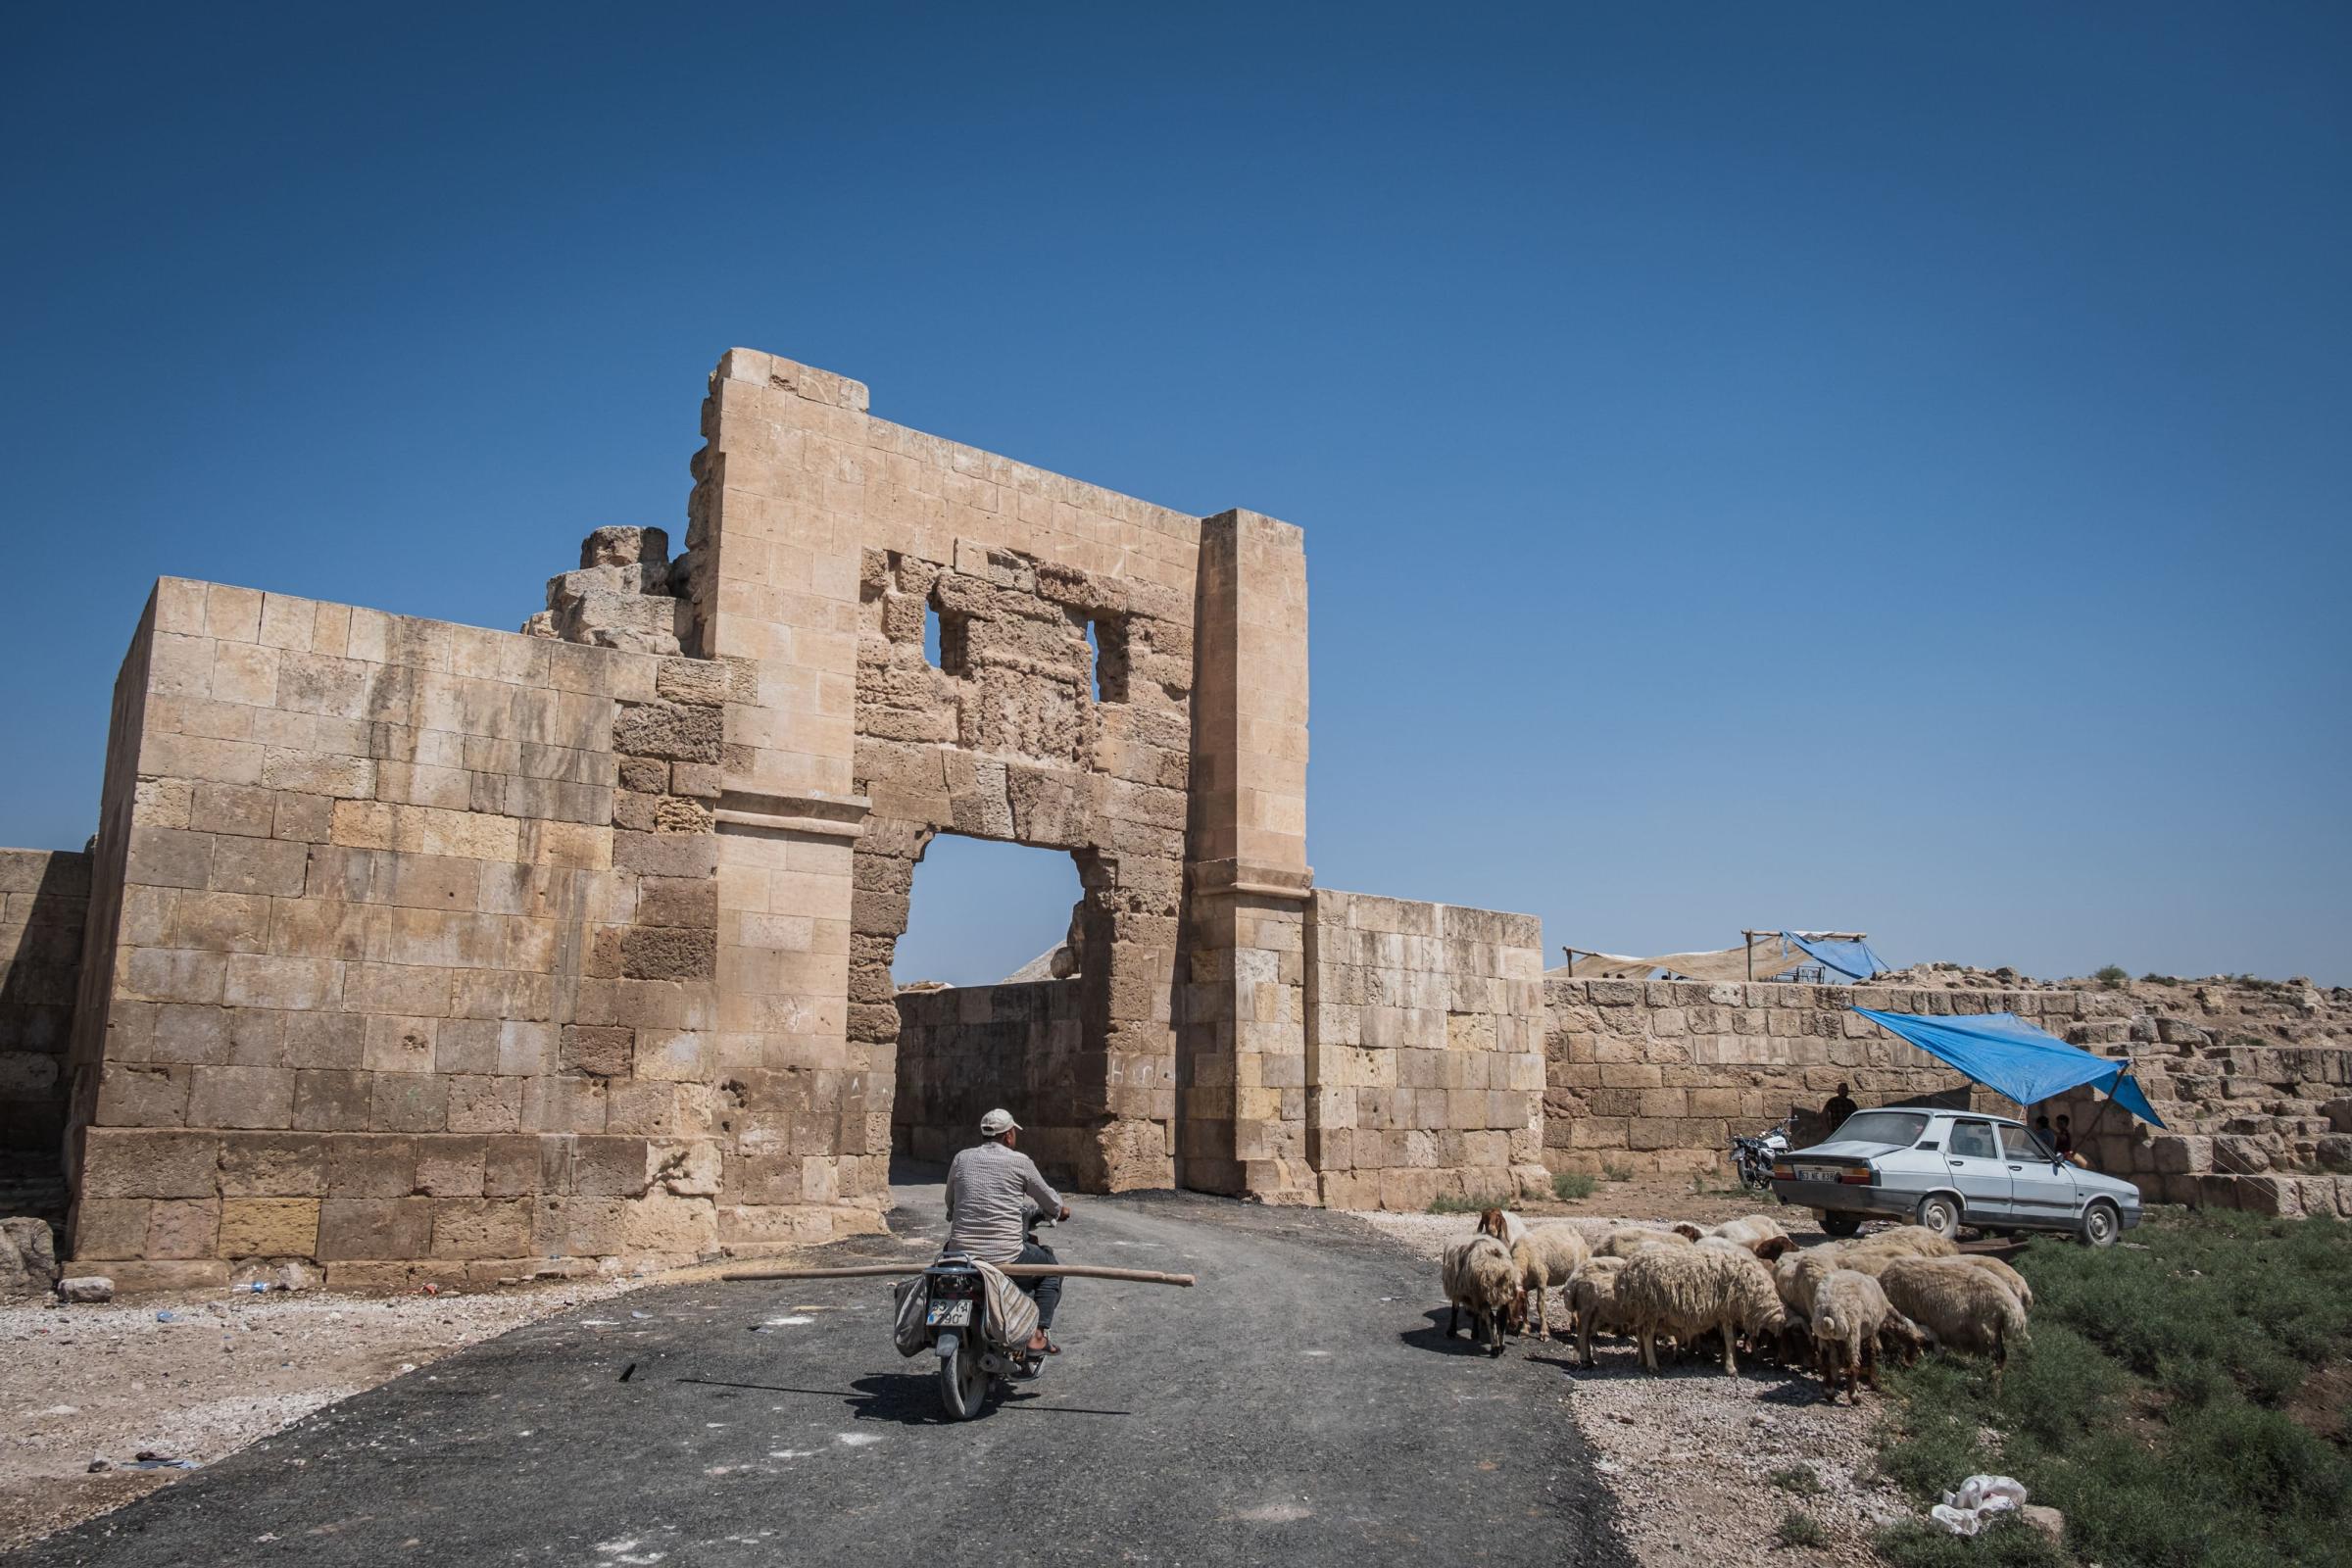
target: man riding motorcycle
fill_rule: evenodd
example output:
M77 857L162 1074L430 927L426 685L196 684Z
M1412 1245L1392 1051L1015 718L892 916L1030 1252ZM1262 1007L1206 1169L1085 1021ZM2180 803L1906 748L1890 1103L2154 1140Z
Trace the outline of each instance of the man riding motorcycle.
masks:
M1015 1150L1020 1127L1005 1108L991 1109L980 1121L983 1143L956 1154L947 1177L946 1200L950 1230L945 1249L999 1265L1010 1263L1051 1264L1059 1261L1051 1248L1027 1240L1027 1205L1033 1202L1039 1211L1066 1221L1071 1213L1029 1156ZM1059 1354L1048 1336L1063 1285L1059 1276L1015 1282L1037 1302L1039 1328L1027 1346L1032 1354Z

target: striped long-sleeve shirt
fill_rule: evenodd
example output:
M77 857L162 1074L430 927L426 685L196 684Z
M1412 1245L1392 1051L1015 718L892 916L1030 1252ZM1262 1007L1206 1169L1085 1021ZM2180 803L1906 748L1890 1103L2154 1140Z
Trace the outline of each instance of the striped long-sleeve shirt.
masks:
M1034 1202L1047 1216L1054 1215L1062 1205L1058 1194L1045 1181L1031 1157L993 1140L958 1152L951 1162L946 1191L950 1231L945 1248L990 1262L1004 1263L1017 1260L1025 1242L1024 1200Z

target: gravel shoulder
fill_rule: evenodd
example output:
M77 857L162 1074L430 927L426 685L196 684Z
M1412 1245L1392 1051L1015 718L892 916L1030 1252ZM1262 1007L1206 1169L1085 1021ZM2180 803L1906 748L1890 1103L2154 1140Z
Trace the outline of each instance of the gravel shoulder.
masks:
M1768 1560L1777 1564L1876 1565L1868 1538L1883 1524L1912 1515L1896 1488L1872 1476L1880 1415L1878 1396L1864 1389L1860 1406L1827 1403L1818 1379L1742 1358L1739 1378L1725 1377L1717 1363L1688 1363L1654 1377L1642 1371L1631 1340L1595 1339L1593 1370L1576 1367L1572 1341L1547 1344L1531 1336L1507 1343L1506 1355L1557 1368L1566 1405L1598 1457L1597 1468L1614 1498L1625 1539L1642 1568L1720 1568L1724 1562ZM1645 1211L1639 1195L1615 1185L1578 1205L1544 1205L1557 1217L1571 1220L1596 1242L1620 1224L1662 1223L1668 1216L1709 1223L1770 1208L1749 1199L1702 1201L1662 1189L1671 1203ZM1354 1217L1431 1260L1430 1295L1439 1297L1434 1263L1448 1244L1472 1233L1476 1216L1358 1212ZM1831 1544L1822 1549L1781 1548L1775 1532L1785 1512L1794 1506L1822 1524ZM1819 1491L1799 1494L1772 1478L1806 1471ZM1789 1224L1804 1211L1776 1210L1793 1237L1809 1244L1823 1239ZM1556 1334L1566 1310L1556 1298L1551 1309ZM1619 1209L1613 1214L1570 1213L1594 1207Z
M1 1551L114 1508L191 1473L185 1469L131 1469L142 1451L207 1466L325 1406L465 1348L556 1313L603 1300L651 1280L593 1278L514 1287L476 1294L371 1298L322 1293L156 1293L101 1305L63 1306L41 1300L0 1304L0 1542Z

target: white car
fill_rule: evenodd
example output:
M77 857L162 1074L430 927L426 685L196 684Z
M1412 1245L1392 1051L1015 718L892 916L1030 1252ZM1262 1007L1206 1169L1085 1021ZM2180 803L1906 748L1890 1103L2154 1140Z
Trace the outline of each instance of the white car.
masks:
M2142 1219L2140 1193L2132 1184L2068 1163L2020 1122L1999 1116L1928 1107L1892 1106L1860 1111L1843 1122L1827 1142L1782 1155L1774 1164L1772 1186L1782 1203L1814 1208L1831 1236L1852 1236L1867 1216L1908 1220L1950 1238L1963 1224L1997 1231L2030 1230L2071 1233L2090 1246L2107 1246Z

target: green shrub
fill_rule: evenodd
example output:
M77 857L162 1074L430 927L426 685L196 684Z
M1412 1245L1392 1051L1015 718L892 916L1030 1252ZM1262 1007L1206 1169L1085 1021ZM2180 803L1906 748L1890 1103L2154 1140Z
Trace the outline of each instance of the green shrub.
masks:
M1808 1514L1792 1508L1785 1512L1776 1531L1777 1542L1782 1547L1800 1548L1820 1548L1830 1545L1829 1535L1822 1525Z
M2281 1220L2232 1212L2154 1210L2130 1249L2034 1245L2017 1259L2035 1291L2031 1346L2014 1350L1997 1394L1983 1363L1939 1355L1881 1377L1896 1401L1880 1467L1923 1505L1979 1470L2011 1474L2068 1518L2068 1549L2106 1568L2282 1568L2288 1564L2352 1564L2340 1520L2352 1509L2352 1455L2298 1424L2282 1408L2318 1369L2352 1355L2352 1229L2332 1220ZM1902 1568L1938 1568L1942 1563L2057 1562L2039 1538L1963 1541L1909 1527L1881 1535L1878 1549Z
M1632 1172L1626 1167L1615 1164L1605 1164L1602 1173L1605 1180L1616 1182L1625 1182L1632 1180Z
M1881 1556L1898 1568L2071 1568L2069 1556L2030 1526L2015 1519L1997 1519L1975 1538L1954 1537L1935 1525L1915 1520L1878 1532L1872 1543Z
M2093 978L2110 988L2119 987L2130 980L2129 972L2123 966L2111 963L2102 967L2094 972Z
M1793 1465L1772 1470L1767 1479L1776 1487L1800 1496L1818 1495L1825 1490L1814 1470L1807 1465Z
M1591 1197L1597 1186L1597 1180L1592 1174L1582 1172L1560 1172L1553 1175L1552 1185L1555 1198L1563 1201L1573 1201Z

